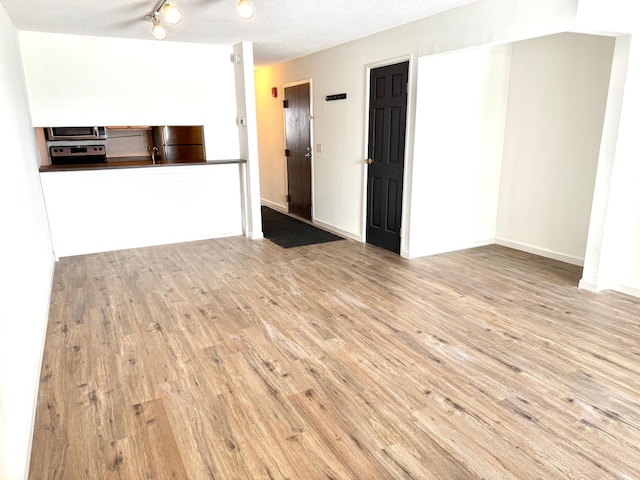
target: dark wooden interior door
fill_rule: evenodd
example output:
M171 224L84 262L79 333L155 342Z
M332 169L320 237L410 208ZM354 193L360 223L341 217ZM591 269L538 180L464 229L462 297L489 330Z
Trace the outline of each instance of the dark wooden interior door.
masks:
M372 69L370 73L370 98L369 115L367 197L367 221L366 236L367 242L400 254L403 182L407 108L408 62Z
M289 212L305 219L311 220L311 144L310 133L310 85L308 83L284 88L285 108L285 128L287 163L288 193L288 204Z

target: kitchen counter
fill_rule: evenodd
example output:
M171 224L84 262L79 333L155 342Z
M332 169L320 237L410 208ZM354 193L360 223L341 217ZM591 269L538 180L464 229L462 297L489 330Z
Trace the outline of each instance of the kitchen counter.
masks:
M55 254L60 257L199 240L245 234L247 219L245 211L246 185L246 162L242 160L221 160L193 163L152 165L149 159L134 159L117 162L85 165L41 167L40 177L48 214L50 231Z
M209 160L202 162L174 163L153 163L149 157L118 157L116 158L108 158L107 162L101 163L66 165L45 165L40 167L40 172L68 171L89 170L104 170L130 168L151 167L172 167L187 166L210 165L239 164L243 164L247 161L243 159Z

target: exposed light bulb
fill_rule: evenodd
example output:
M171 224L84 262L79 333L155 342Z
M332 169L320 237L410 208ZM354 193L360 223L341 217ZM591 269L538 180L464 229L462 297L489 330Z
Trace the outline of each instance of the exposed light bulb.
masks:
M163 14L167 22L174 25L180 23L182 16L180 10L168 2L164 4L163 9Z
M237 5L237 12L240 17L247 20L253 17L254 13L254 8L252 4L249 0L240 0Z
M163 40L167 38L167 32L165 28L160 24L157 18L154 18L153 22L154 24L152 28L152 33L153 37L157 40Z

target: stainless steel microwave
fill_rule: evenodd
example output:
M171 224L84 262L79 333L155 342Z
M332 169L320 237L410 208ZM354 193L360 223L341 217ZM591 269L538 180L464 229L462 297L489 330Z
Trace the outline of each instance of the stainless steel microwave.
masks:
M106 131L105 127L49 127L45 129L46 133L47 139L51 141L64 140L101 140L106 139Z

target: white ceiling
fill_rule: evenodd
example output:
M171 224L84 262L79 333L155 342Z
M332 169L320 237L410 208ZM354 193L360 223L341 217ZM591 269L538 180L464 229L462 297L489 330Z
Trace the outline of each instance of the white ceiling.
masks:
M180 25L167 27L169 35L166 41L224 44L233 44L243 41L254 41L255 65L262 66L277 63L315 52L450 9L470 3L478 0L254 0L255 16L249 21L240 20L235 11L237 0L171 0L184 13ZM142 39L151 39L151 24L143 18L154 11L160 0L0 0L18 29L47 32Z

